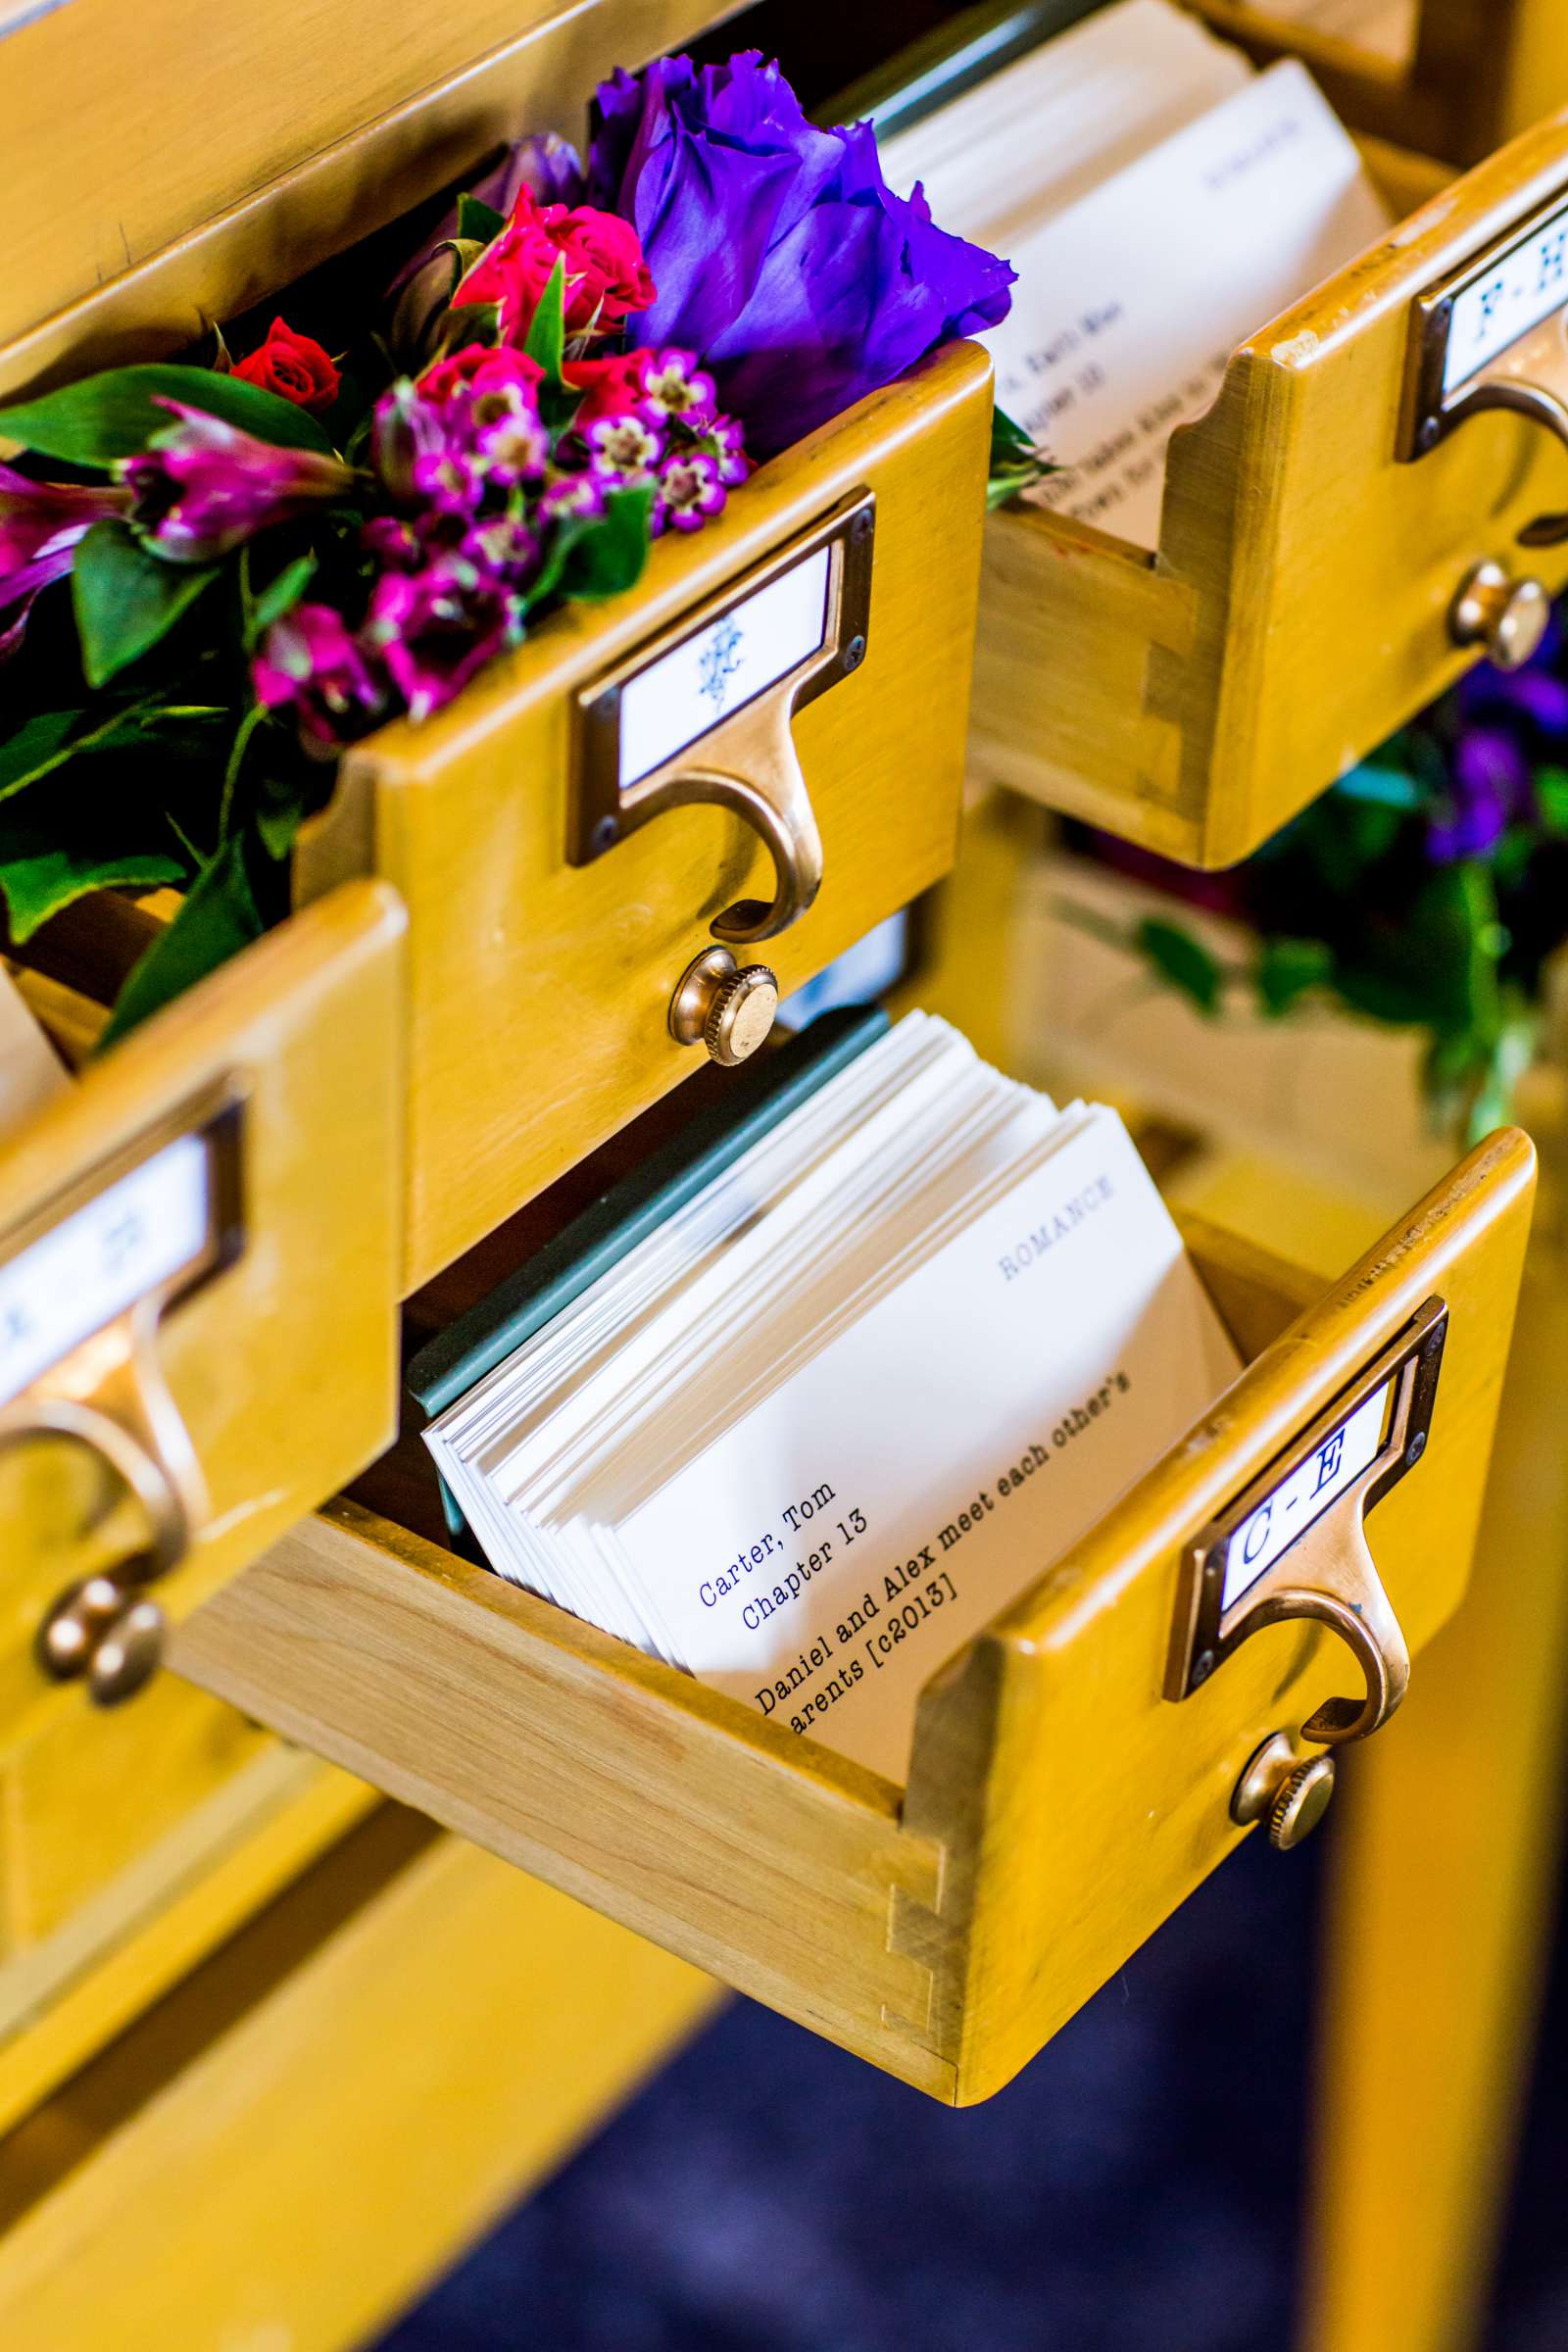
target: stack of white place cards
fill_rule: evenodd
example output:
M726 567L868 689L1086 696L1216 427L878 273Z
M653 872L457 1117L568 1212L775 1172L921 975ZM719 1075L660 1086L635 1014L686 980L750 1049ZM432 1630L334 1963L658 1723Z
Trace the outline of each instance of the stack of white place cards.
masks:
M1119 1117L1102 1106L1055 1104L989 1068L952 1027L917 1012L866 1047L432 1422L426 1443L489 1562L504 1575L895 1781L906 1777L918 1689L945 1659L1034 1580L1205 1410L1238 1370L1238 1359Z
M1254 76L1246 60L1167 0L1117 0L882 143L888 180L903 192L918 179L943 225L1004 253L1019 274L1008 318L982 337L995 354L1000 403L1062 469L1026 494L1033 500L1151 549L1157 543L1166 451L1172 431L1212 405L1231 349L1386 231L1392 217L1350 139L1301 65L1287 60Z

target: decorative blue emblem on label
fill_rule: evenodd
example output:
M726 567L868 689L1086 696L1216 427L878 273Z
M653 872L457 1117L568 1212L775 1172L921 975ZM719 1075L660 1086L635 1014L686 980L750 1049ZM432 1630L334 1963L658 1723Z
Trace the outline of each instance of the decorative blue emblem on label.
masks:
M729 681L740 669L744 634L732 617L727 616L716 624L701 658L701 691L712 704L715 716L722 714Z

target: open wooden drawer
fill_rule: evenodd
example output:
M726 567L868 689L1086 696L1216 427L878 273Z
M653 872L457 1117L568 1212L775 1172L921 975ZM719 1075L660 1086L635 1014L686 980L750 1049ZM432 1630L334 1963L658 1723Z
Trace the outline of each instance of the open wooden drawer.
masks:
M690 1071L716 993L742 972L715 1058L756 1041L772 1003L935 881L952 864L960 801L992 408L989 361L965 345L946 351L760 468L710 529L662 540L637 590L607 605L562 611L429 724L386 727L344 760L330 804L301 837L293 864L296 906L364 875L393 882L409 909L408 1211L402 1286L411 1292ZM106 193L63 253L37 257L37 286L62 306L40 320L0 312L0 389L19 392L182 346L476 165L504 129L558 123L578 135L595 75L687 39L723 9L691 0L550 10L533 0L514 42L474 63L497 11L486 5L462 31L392 24L394 55L322 77L296 30L236 32L220 47L215 102L224 120L249 71L299 74L319 108L288 128L289 166L242 203L204 144L184 201L213 210L177 220L178 192L149 166L120 275L108 282L89 230L119 200ZM20 35L14 92L43 95L65 74L98 0ZM159 0L160 39L174 39L186 0ZM334 0L312 36L353 42ZM365 113L401 85L397 122Z
M1408 1467L1371 1511L1369 1548L1413 1647L1452 1612L1466 1582L1528 1224L1535 1161L1527 1140L1506 1130L1475 1153L1333 1290L1210 1229L1190 1235L1200 1267L1250 1366L1201 1425L924 1690L907 1788L880 1780L356 1504L341 1501L291 1534L180 1627L175 1668L278 1730L936 2096L968 2103L1003 2084L1239 1840L1232 1791L1262 1741L1283 1732L1299 1758L1301 1726L1354 1676L1338 1637L1303 1623L1274 1625L1193 1673L1190 1696L1165 1695L1176 1652L1189 1655L1185 1597L1222 1513L1243 1500L1254 1528L1265 1496L1303 1463L1318 1473L1363 1378L1387 1381L1391 1348L1431 1364L1433 1300L1448 1314L1428 1444L1396 1419L1386 1435Z
M384 885L354 883L261 941L105 1055L0 1149L0 1494L8 1539L0 1586L0 1768L18 1755L49 1711L125 1694L157 1653L160 1615L191 1607L380 1451L396 1425L405 913ZM108 1578L85 1616L65 1602L82 1579ZM40 1671L40 1641L69 1689Z
M385 728L347 758L332 802L296 852L296 896L308 900L354 873L394 882L409 908L411 979L406 1290L413 1291L692 1070L694 1045L672 1035L671 1009L689 966L722 953L793 989L942 875L956 853L992 402L989 362L974 345L947 350L761 468L701 536L662 540L638 588L604 607L564 609L432 721Z
M1451 682L1480 654L1517 652L1545 621L1545 598L1568 583L1568 540L1521 546L1521 535L1568 506L1568 380L1555 209L1568 206L1568 115L1554 116L1436 195L1436 168L1374 146L1368 161L1403 219L1396 229L1233 353L1215 405L1171 441L1158 551L1152 556L1098 529L1016 505L988 524L970 757L976 771L1195 866L1235 862ZM1499 412L1522 382L1540 386L1535 416Z

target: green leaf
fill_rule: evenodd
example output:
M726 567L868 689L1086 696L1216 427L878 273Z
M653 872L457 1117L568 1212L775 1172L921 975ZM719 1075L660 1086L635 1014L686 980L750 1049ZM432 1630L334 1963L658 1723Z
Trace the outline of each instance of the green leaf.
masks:
M299 603L318 566L316 554L307 553L286 565L254 600L249 614L246 636L247 647L254 647L271 624L283 616Z
M72 755L72 731L84 714L79 710L38 712L5 743L0 745L0 798L8 797L62 763Z
M146 745L148 736L172 732L189 742L201 726L228 714L215 707L177 706L160 709L143 700L111 710L91 724L74 731L87 713L80 711L39 712L0 748L0 803L82 755Z
M73 602L85 674L90 685L98 688L157 644L206 586L217 576L217 565L173 565L151 553L123 521L110 517L93 525L77 548L73 574Z
M154 434L176 421L156 401L173 400L207 412L270 444L331 453L331 444L319 424L302 409L260 386L207 369L173 365L145 365L106 371L33 400L0 409L0 433L42 455L99 468L143 451Z
M222 964L261 935L264 928L246 868L242 836L224 843L203 868L170 926L134 965L99 1042L102 1051Z
M1284 1016L1306 992L1328 984L1334 972L1334 954L1322 940L1286 937L1268 937L1260 944L1255 976L1261 1007L1272 1017Z
M646 564L650 540L650 520L654 493L649 489L623 489L609 493L603 515L590 522L568 547L561 569L560 594L573 601L600 602L623 594L638 581Z
M1218 1012L1223 991L1223 974L1219 963L1192 934L1176 925L1150 916L1139 923L1133 936L1133 945L1154 968L1162 980L1192 1002L1208 1017Z
M22 946L52 915L93 892L116 887L150 887L181 880L185 870L172 854L122 845L105 847L84 839L62 847L60 825L19 824L11 820L0 829L0 894L4 895L12 942Z
M1534 797L1542 829L1552 838L1568 835L1568 770L1555 765L1537 770L1533 782Z
M458 235L460 239L476 241L482 246L488 246L506 226L506 217L474 195L463 194L458 201Z
M497 301L474 304L454 304L443 312L433 337L432 356L450 355L473 344L494 347L500 343L500 306Z
M988 513L1008 502L1020 493L1058 469L1016 421L999 407L993 410L991 448L986 501Z
M994 407L992 424L992 447L993 461L1012 455L1026 455L1032 457L1035 453L1035 445L1030 434L998 404Z
M529 325L523 348L526 355L534 360L543 370L545 385L552 390L564 390L565 263L564 256L558 260Z
M306 813L302 797L296 794L284 799L276 799L264 803L256 811L257 832L269 856L279 862L289 855Z

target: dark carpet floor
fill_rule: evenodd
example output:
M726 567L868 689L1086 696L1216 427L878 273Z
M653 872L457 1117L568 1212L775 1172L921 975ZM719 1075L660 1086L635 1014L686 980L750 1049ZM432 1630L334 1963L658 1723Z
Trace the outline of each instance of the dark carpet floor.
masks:
M756 2006L737 2002L383 2339L380 2352L1287 2352L1292 2340L1306 2112L1310 1977L1322 1854L1310 1847L1285 1861L1251 1839L1001 2097L966 2113L948 2112ZM1568 1964L1559 1950L1486 2352L1568 2352Z

